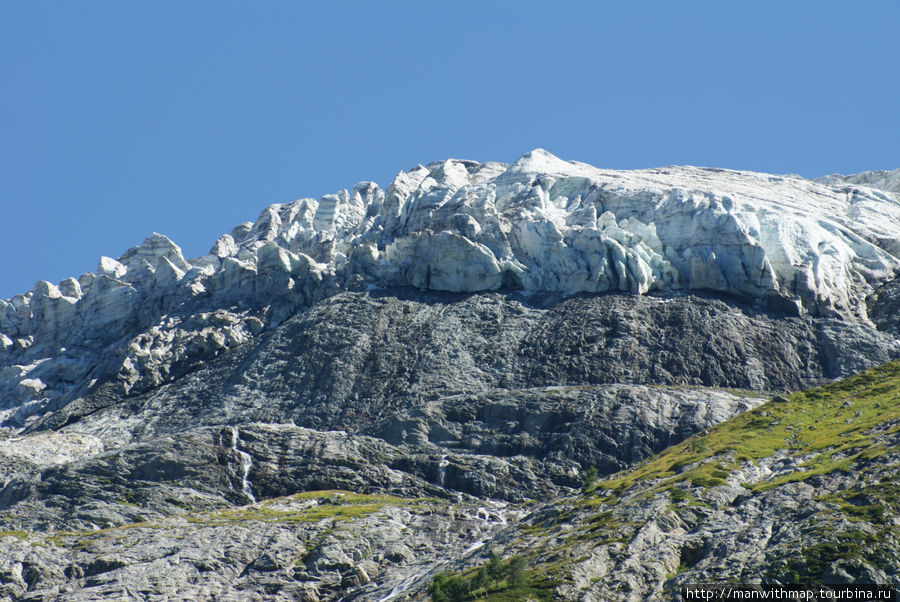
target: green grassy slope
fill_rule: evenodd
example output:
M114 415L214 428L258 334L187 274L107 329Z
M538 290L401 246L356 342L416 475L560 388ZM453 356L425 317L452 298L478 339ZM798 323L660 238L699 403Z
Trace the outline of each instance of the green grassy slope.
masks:
M680 584L702 582L825 583L875 581L891 583L900 581L900 405L900 362L895 361L842 381L775 399L668 449L636 467L592 484L581 496L548 505L489 546L506 559L522 555L528 565L515 584L496 579L489 586L462 588L456 596L443 596L448 600L485 599L638 599L676 599ZM471 562L445 577L475 580L479 565Z

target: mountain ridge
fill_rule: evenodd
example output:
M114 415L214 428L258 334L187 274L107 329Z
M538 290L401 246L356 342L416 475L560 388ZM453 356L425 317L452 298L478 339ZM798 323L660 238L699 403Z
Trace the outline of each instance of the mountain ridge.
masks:
M0 303L0 364L8 367L0 378L0 413L21 423L88 392L74 383L100 381L109 370L121 371L126 382L142 372L141 364L159 352L189 359L232 348L281 323L296 312L339 292L405 287L452 292L515 290L537 294L614 293L673 295L699 292L726 295L776 312L837 318L867 328L890 323L899 299L891 292L900 266L900 200L891 194L860 186L828 186L793 177L689 167L616 172L561 160L538 148L511 165L447 160L401 172L385 191L366 181L346 192L267 207L254 224L244 223L218 239L207 256L186 260L172 240L156 233L117 259L102 257L96 271L55 284L39 281L31 292ZM120 366L97 371L103 357L122 356L121 346L133 348ZM39 377L52 368L56 383Z

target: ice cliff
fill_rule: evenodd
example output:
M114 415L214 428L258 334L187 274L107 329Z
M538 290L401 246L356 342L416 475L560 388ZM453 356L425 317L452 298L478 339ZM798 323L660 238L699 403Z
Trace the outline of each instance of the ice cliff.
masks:
M244 342L262 330L278 324L299 309L341 291L406 286L440 291L477 292L515 289L569 294L611 291L668 295L702 291L724 294L767 311L835 318L870 326L867 298L900 273L900 201L893 189L896 173L878 172L869 178L828 176L818 183L798 177L694 167L671 167L631 171L612 171L560 159L538 148L511 164L450 160L415 167L398 175L385 191L369 181L317 200L309 198L265 208L255 223L243 223L218 239L206 256L186 260L177 244L156 233L117 259L102 257L96 271L54 284L40 280L31 291L0 303L0 408L16 408L24 416L40 411L50 392L40 374L52 371L57 388L92 380L98 362L114 362L127 387L161 353L171 358L162 373L151 371L150 380L164 381L169 370L183 373L209 355ZM92 353L100 354L93 363L83 359Z

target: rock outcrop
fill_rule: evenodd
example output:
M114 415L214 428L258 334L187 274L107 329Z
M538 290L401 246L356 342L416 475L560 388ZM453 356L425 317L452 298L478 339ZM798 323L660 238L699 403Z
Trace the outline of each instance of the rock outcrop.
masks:
M530 515L494 536L483 547L448 564L455 573L487 563L489 553L527 558L531 569L525 572L525 587L504 592L508 599L532 598L600 601L681 600L682 584L883 584L895 588L900 574L900 488L897 483L900 454L900 362L895 362L824 388L780 398L673 447L646 464L599 482L591 491L536 508ZM424 599L430 577L412 587L412 599Z

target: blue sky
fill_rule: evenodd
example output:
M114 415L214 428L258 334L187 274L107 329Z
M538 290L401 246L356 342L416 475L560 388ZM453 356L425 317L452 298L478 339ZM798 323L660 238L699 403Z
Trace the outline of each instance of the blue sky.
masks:
M898 103L900 96L900 2L765 2L412 2L158 1L153 2L0 0L0 299L29 290L38 278L53 281L95 269L99 255L117 256L155 230L169 236L190 256L204 254L219 235L256 216L268 204L329 193L367 179L386 186L397 171L446 157L509 161L538 146L564 157L616 169L688 164L811 175L900 167Z

